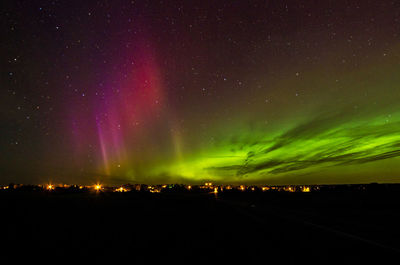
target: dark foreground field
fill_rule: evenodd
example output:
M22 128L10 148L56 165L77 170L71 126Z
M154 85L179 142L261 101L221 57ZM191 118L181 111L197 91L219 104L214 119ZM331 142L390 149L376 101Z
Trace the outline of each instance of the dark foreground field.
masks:
M292 193L252 193L206 194L90 193L69 194L38 192L1 192L0 197L1 225L1 240L4 246L0 249L2 264L23 260L38 261L55 264L63 263L116 264L144 264L165 263L206 264L239 262L245 264L298 264L303 263L324 264L328 263L343 264L360 264L375 261L381 264L397 263L400 252L400 210L400 194L395 192L366 193L362 192Z

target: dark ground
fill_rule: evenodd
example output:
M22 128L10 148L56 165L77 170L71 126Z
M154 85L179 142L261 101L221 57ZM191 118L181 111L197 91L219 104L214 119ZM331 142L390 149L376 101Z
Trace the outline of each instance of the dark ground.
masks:
M93 193L4 192L0 192L1 230L1 239L4 245L1 249L2 264L17 263L21 260L38 261L55 264L84 262L91 264L141 264L165 263L206 264L239 262L245 264L298 264L302 263L323 264L361 264L374 261L380 264L397 263L399 258L400 192L375 192L265 193L235 193L203 194Z

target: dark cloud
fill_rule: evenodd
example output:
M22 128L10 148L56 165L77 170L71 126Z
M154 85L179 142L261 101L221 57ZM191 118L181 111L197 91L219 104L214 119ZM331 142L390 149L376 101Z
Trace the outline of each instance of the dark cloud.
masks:
M344 120L344 115L340 114L336 115L331 115L326 118L317 118L301 124L284 132L275 138L270 146L260 149L259 145L254 145L254 150L249 151L242 164L227 165L206 168L218 172L224 171L234 173L239 177L254 173L260 173L279 174L298 171L304 169L320 166L333 166L358 164L362 164L400 156L400 140L394 138L393 142L384 141L380 144L382 137L390 137L397 136L400 126L399 122L375 124L359 124L350 119ZM305 150L292 151L296 149L297 145L308 141L320 143L314 146L310 146ZM233 143L243 146L247 145L251 147L247 142L240 142L236 139ZM263 140L259 142L269 143Z

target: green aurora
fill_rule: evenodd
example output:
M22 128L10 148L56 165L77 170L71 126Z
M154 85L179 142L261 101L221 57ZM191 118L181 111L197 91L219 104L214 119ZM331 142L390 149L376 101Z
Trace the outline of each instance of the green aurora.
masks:
M383 116L361 120L341 121L339 116L320 117L281 132L269 137L261 137L250 132L244 132L238 137L231 137L228 141L219 143L203 153L188 159L157 169L168 174L179 174L184 178L196 181L211 180L217 182L249 182L258 183L287 181L286 177L290 178L297 176L297 183L311 183L307 176L313 176L314 181L321 182L334 182L339 180L329 176L339 172L350 173L360 180L387 181L395 178L389 171L381 180L371 173L385 172L384 168L393 169L398 169L400 150L400 112L389 117ZM316 175L321 175L321 180L314 179ZM329 179L323 178L323 175L328 175ZM302 176L306 177L306 180L302 181ZM343 178L341 182L349 182ZM354 182L354 177L349 181Z
M254 123L244 122L247 117L212 133L215 138L193 151L182 154L171 159L152 167L148 172L152 180L161 182L172 181L187 183L200 183L206 181L219 183L286 184L358 183L383 182L398 182L400 170L400 112L398 106L399 77L396 69L400 69L399 65L387 64L373 65L358 72L340 73L339 75L348 86L360 86L355 89L344 86L341 91L335 93L345 93L346 89L352 93L352 100L339 101L329 100L321 94L321 103L317 104L314 100L306 99L299 112L294 111L295 106L290 107L280 118L275 118L270 124L260 123L261 117L257 115ZM285 82L284 86L302 86L313 80L314 85L326 86L325 81L315 82L315 75L323 75L322 71L314 71L312 75L304 78L303 83L295 81ZM127 178L136 179L131 171ZM360 84L358 78L363 78L367 81ZM357 95L354 91L364 91ZM330 96L342 99L334 94Z

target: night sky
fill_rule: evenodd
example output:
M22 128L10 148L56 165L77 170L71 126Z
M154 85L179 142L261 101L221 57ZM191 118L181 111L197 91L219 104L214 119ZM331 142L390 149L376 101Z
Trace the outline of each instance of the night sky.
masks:
M90 184L98 181L106 184L125 183L199 183L203 182L257 184L300 184L400 182L400 1L338 1L134 1L31 1L3 0L0 4L0 70L0 182L34 184L48 181L73 184Z

